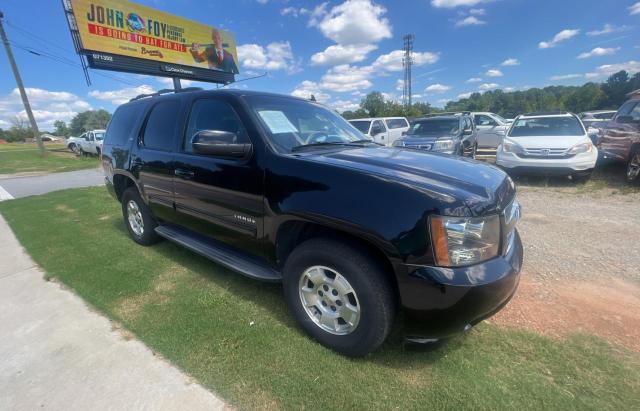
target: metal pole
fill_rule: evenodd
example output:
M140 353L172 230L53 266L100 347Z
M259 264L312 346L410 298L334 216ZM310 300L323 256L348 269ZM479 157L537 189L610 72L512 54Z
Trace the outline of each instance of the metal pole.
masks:
M176 92L182 89L181 84L180 78L174 77L173 76L173 81L174 89Z
M45 154L45 150L41 138L40 133L24 88L24 86L7 37L3 25L4 14L0 11L0 36L4 45L17 85L19 89L23 104L29 120L34 136L39 148L41 156Z

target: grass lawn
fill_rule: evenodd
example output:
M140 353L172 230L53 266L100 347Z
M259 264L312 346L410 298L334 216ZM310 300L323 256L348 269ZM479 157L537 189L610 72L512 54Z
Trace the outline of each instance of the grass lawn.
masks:
M4 151L27 150L38 150L38 147L36 143L8 143L4 144L0 144L0 152ZM55 149L63 149L66 147L64 143L56 142L48 142L44 144L46 149L50 150Z
M74 154L62 147L54 148L58 145L47 146L46 157L41 157L36 146L28 144L6 144L0 146L0 174L11 174L23 172L60 172L99 167L98 157L78 156Z
M119 323L122 327L237 407L247 409L560 409L596 409L627 410L640 408L640 356L587 335L574 335L563 341L538 336L528 332L502 329L490 324L482 324L470 332L431 350L402 348L399 325L381 350L363 359L353 360L339 356L310 340L296 327L285 306L280 287L246 279L166 241L148 248L136 245L127 236L118 205L102 188L70 190L0 203L0 212L7 219L23 245L48 274L70 287L93 306Z

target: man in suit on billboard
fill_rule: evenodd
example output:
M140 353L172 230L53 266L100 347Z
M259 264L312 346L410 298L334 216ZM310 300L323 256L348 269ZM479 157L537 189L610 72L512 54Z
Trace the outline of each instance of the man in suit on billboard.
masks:
M193 43L190 51L193 57L196 62L207 62L210 69L219 70L238 74L239 72L232 54L223 48L222 38L218 30L214 28L212 31L212 35L213 44L201 45L197 43ZM203 50L200 49L204 46Z

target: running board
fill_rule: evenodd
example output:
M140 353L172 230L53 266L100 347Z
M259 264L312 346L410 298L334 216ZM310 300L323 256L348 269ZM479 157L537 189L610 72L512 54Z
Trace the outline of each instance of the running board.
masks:
M259 260L234 249L220 242L207 238L180 227L171 225L160 225L155 228L157 234L196 253L243 275L255 279L272 282L280 282L282 278L281 274L266 263Z

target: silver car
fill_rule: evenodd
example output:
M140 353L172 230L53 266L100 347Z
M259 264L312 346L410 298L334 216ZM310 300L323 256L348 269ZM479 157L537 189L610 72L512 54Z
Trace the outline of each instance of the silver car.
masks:
M486 155L491 156L495 155L497 148L502 142L510 124L503 118L495 113L487 112L472 112L472 114L477 131L477 140L478 148L477 155L480 156Z

